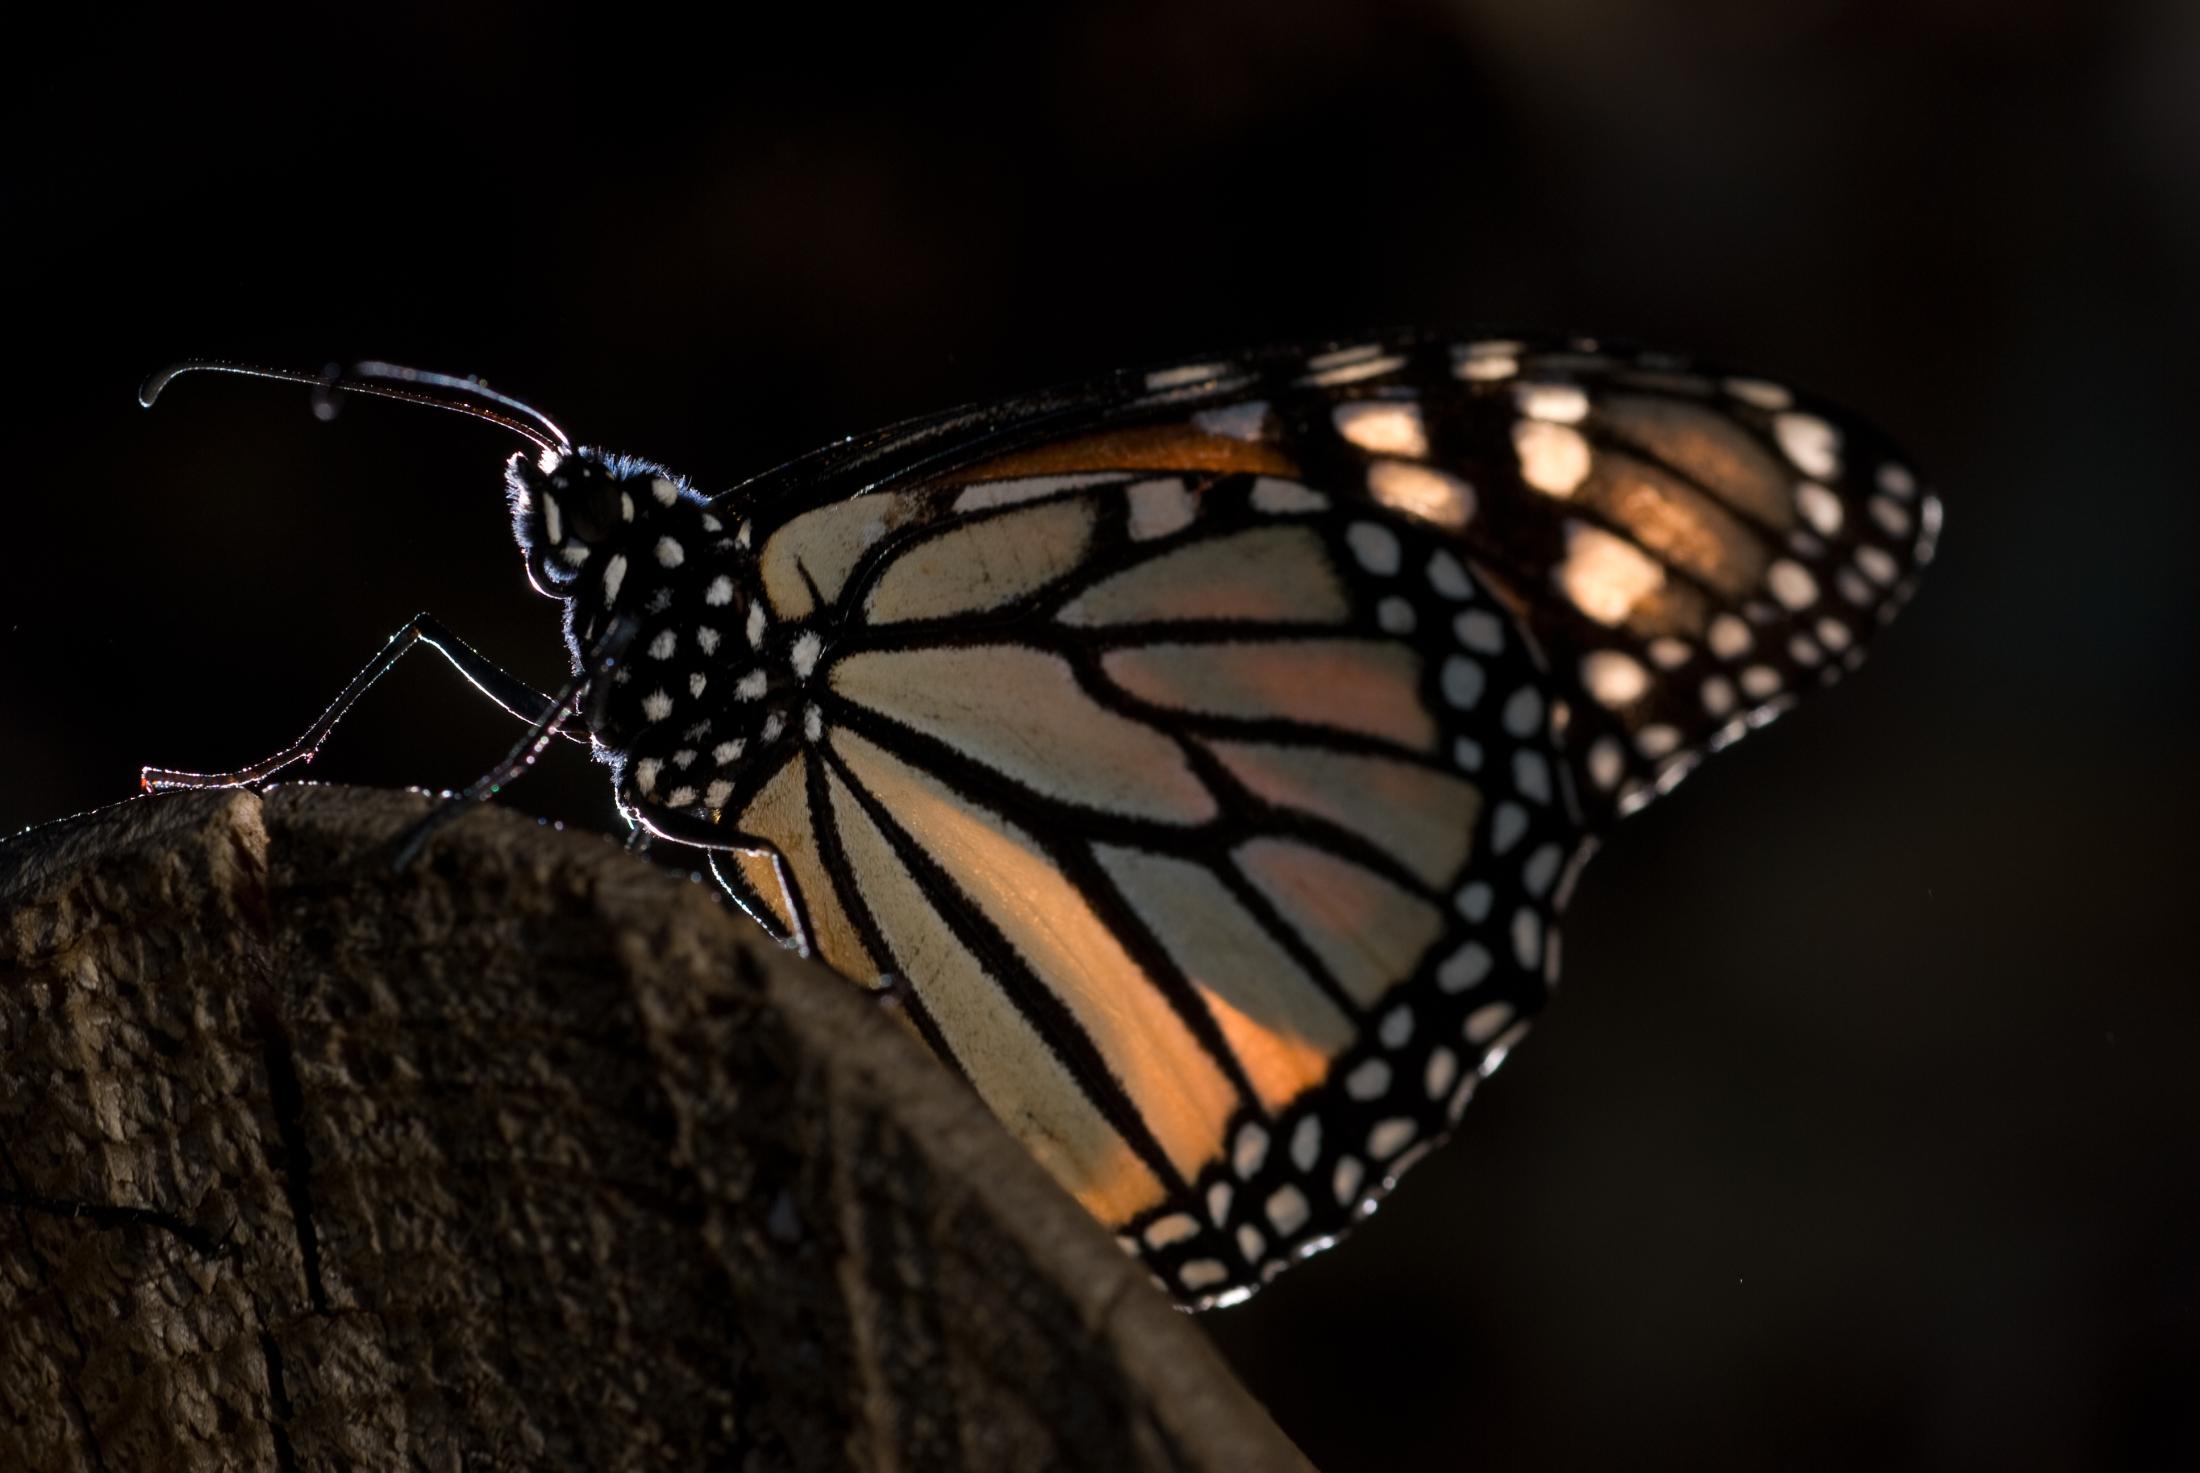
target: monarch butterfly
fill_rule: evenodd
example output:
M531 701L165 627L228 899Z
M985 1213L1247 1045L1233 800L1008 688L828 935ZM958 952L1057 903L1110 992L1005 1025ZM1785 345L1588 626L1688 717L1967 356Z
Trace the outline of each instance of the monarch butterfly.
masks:
M1347 1232L1450 1127L1541 1008L1559 967L1558 912L1599 836L1720 749L1856 665L1932 553L1940 508L1879 433L1781 386L1591 342L1399 337L1309 351L1279 349L1114 375L1084 386L914 421L828 447L713 497L656 464L574 445L550 419L475 382L369 364L325 384L465 409L535 442L506 465L510 515L535 588L562 602L573 678L556 697L532 692L426 619L409 624L299 744L247 771L210 776L147 768L148 788L253 781L313 751L352 700L413 643L429 643L532 728L510 761L470 792L490 793L573 722L611 768L619 807L639 831L706 851L725 889L778 939L901 1001L897 1012L1182 1305L1230 1304Z

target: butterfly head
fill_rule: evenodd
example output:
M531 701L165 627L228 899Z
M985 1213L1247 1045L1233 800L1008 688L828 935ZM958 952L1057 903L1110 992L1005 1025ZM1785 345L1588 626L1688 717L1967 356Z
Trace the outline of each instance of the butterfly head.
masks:
M583 585L592 579L600 582L614 561L630 554L630 545L647 548L663 535L663 525L677 518L676 508L690 519L700 499L680 478L652 463L583 446L569 451L546 451L535 457L517 453L507 462L506 481L515 538L526 559L529 577L539 593L569 599L583 596Z

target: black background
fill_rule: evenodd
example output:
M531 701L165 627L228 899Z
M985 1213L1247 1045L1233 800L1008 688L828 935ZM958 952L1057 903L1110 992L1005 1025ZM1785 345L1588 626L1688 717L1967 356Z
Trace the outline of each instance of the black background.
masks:
M721 486L829 438L905 415L1179 353L1413 323L1591 330L1684 349L1812 386L1881 420L1935 477L1950 508L1942 559L1867 671L1717 762L1618 836L1578 894L1556 1013L1471 1110L1465 1129L1344 1247L1204 1327L1322 1467L2152 1467L2200 1461L2200 1165L2194 948L2195 296L2200 224L2200 8L2187 3L1481 0L1140 2L1104 8L1033 5L983 23L912 5L883 18L823 4L691 26L546 8L390 4L204 17L107 12L69 36L11 35L4 136L8 434L0 477L0 832L131 796L137 765L234 766L286 741L403 618L424 607L539 684L558 678L554 609L528 592L500 502L501 434L455 417L358 402L322 425L300 389L199 379L144 415L131 395L152 366L201 353L306 366L371 355L489 376L593 441L654 455ZM449 671L423 660L374 693L312 769L318 779L455 786L478 773L512 735ZM611 814L600 771L565 753L510 801L602 827Z

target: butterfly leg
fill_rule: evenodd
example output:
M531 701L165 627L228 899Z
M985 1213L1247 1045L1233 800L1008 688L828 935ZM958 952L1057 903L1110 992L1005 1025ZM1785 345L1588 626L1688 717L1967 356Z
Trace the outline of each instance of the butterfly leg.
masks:
M513 715L532 724L545 720L554 702L513 677L457 637L432 616L422 613L405 623L297 741L267 759L235 772L205 774L148 766L141 770L141 784L146 791L240 786L260 782L293 763L310 761L353 704L415 646L424 645L441 655L480 691ZM587 739L567 733L572 740Z
M647 810L629 805L629 818L651 837L708 851L711 870L729 896L779 944L806 957L814 953L812 930L800 888L793 883L783 857L772 844L747 835L734 837L705 818L653 808ZM722 854L763 854L771 860L774 881L785 900L790 926L779 925L777 911L737 867L719 863Z
M498 764L423 819L401 840L393 861L398 870L408 867L437 830L494 796L531 768L594 689L603 688L638 627L633 619L621 616L596 640L584 662L585 675L567 681L554 698L549 698L527 732Z

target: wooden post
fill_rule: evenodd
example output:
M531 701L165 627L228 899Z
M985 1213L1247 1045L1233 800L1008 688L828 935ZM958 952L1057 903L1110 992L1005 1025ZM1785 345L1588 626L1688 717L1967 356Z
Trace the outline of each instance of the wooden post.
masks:
M1230 1376L1198 1330L879 1005L820 969L774 949L703 887L586 837L492 808L452 825L408 873L390 867L392 840L425 811L414 795L298 786L142 799L0 843L0 1466L40 1470L215 1469L1303 1469L1303 1460Z

